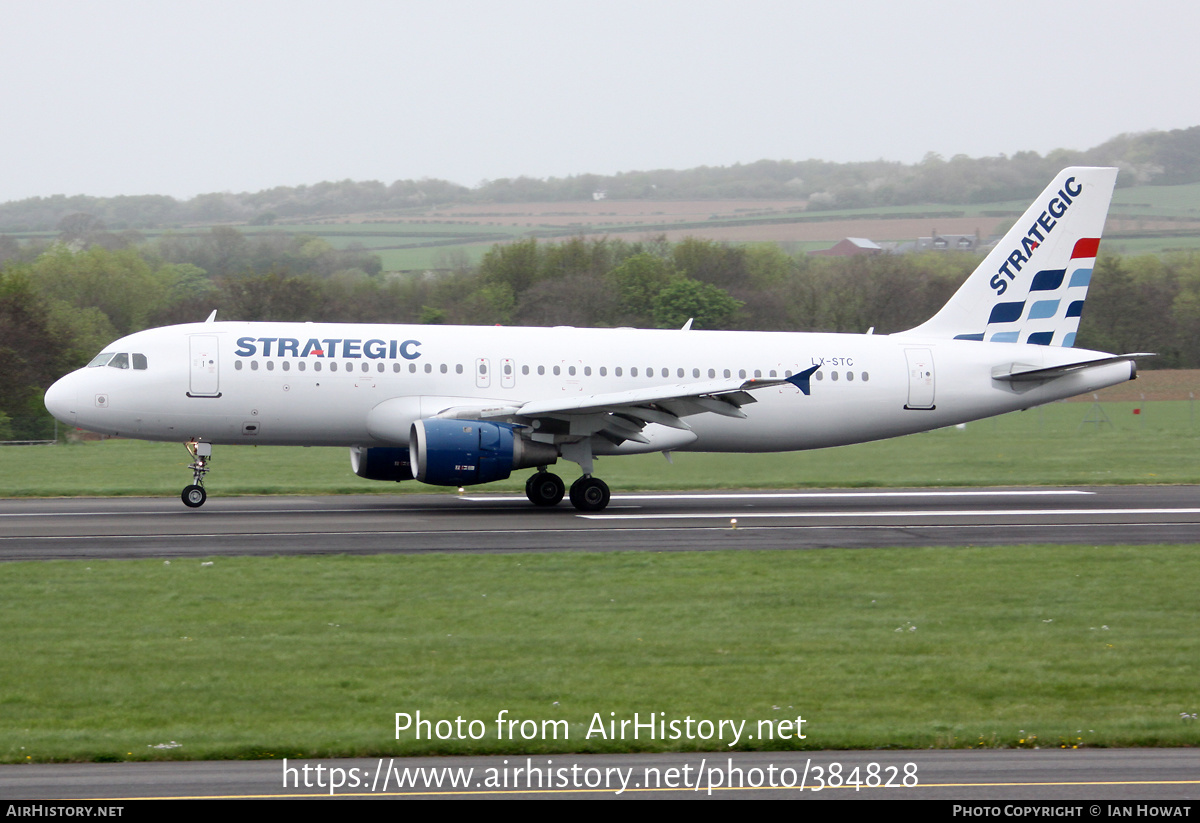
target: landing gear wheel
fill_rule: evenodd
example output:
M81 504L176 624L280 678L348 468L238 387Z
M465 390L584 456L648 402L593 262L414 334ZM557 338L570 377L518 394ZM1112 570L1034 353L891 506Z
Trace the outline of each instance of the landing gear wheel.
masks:
M559 476L549 472L539 471L534 474L527 480L525 490L528 498L535 506L550 507L555 506L563 499L566 489L565 484Z
M193 440L184 444L192 458L192 463L187 467L193 471L193 484L186 486L181 494L182 503L191 508L197 508L203 505L206 500L207 495L202 486L204 476L210 469L208 465L212 455L212 444L210 443Z
M206 500L207 495L202 486L192 484L184 488L181 494L182 503L191 508L197 508L203 505Z
M570 500L575 508L582 511L601 511L608 505L610 498L610 491L607 485L599 478L585 476L574 482L570 490Z

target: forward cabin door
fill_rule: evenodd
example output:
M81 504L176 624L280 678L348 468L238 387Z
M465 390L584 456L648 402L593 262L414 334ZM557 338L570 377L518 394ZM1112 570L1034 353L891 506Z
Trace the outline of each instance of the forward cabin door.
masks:
M196 397L220 397L219 384L219 358L218 337L214 335L198 335L190 335L190 389L187 396Z
M935 373L933 357L931 349L906 349L908 372L908 401L904 408L915 410L931 410L935 408Z

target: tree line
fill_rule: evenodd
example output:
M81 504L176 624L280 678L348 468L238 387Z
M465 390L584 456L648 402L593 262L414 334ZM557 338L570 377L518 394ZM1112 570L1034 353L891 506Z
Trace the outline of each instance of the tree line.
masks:
M448 204L592 200L593 192L604 191L612 199L704 199L759 198L804 200L810 210L893 206L920 203L973 204L1032 199L1057 172L1069 165L1110 165L1122 168L1117 185L1175 185L1200 181L1200 126L1170 131L1120 135L1088 150L1057 149L1044 156L1028 150L1009 156L971 158L960 154L948 160L931 153L916 165L885 161L835 163L817 160L767 160L724 167L621 172L613 175L584 174L546 179L522 177L483 181L472 187L437 179L401 180L388 184L377 181L344 181L268 189L254 193L206 193L187 200L152 194L113 197L69 196L36 197L0 204L0 232L68 231L72 222L89 218L113 232L217 222L263 224L284 220L299 221L349 213L398 212Z
M165 236L155 241L116 245L59 242L41 247L22 246L0 258L0 439L40 439L54 428L42 405L42 393L57 377L83 365L115 338L144 328L203 320L215 307L219 319L336 322L680 327L691 317L695 328L833 332L898 331L920 324L940 308L981 259L971 254L941 253L842 258L789 255L772 244L740 246L693 238L678 242L575 238L555 243L529 239L492 247L476 266L464 261L443 272L402 276L381 272L378 257L357 249L338 250L312 236L245 235L227 226L198 237ZM1102 253L1096 267L1076 344L1112 352L1157 351L1148 367L1200 368L1200 253L1127 257Z

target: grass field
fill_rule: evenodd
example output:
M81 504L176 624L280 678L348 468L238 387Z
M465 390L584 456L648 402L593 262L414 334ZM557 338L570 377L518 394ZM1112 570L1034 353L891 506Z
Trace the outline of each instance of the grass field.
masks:
M611 741L585 736L593 718L665 712L667 719L774 721L804 716L806 740L742 741L738 748L1200 746L1200 636L1195 631L1195 593L1200 585L1200 545L1153 547L1025 546L986 548L751 552L715 552L466 556L298 557L155 561L92 561L0 564L0 761L248 758L427 753L616 751L629 749L726 750L725 741ZM1177 401L1064 403L955 428L834 450L780 455L675 455L673 466L657 455L602 460L597 471L616 489L671 488L1200 482L1193 403ZM182 445L113 441L0 448L0 495L175 494L190 478ZM367 482L351 475L345 449L217 448L209 494L431 491L429 486ZM428 720L479 719L488 731L480 740L395 739L394 714L419 711ZM562 722L567 738L498 739L494 719L502 709L515 719ZM1179 371L1134 386L1172 397L1189 390L1191 374ZM522 476L486 489L519 490Z
M536 236L551 239L574 235L601 236L608 234L633 241L662 234L674 240L689 236L734 243L770 242L824 249L846 236L865 236L877 240L913 240L936 227L942 234L984 232L1021 214L1029 204L1025 200L980 204L927 204L805 212L803 201L737 200L650 201L646 200L612 201L590 201L461 205L335 216L304 223L283 222L273 226L237 226L245 234L276 233L310 234L322 237L339 249L357 243L380 254L385 271L417 271L446 268L451 255L477 264L483 253L503 239ZM1107 250L1136 254L1196 249L1200 243L1200 183L1178 186L1144 186L1116 190L1106 237ZM209 225L170 229L176 235L205 234ZM53 232L14 234L22 238L51 237ZM142 233L151 240L166 230L147 230Z
M878 208L807 212L798 201L725 201L616 201L475 205L440 208L396 217L413 222L342 224L337 230L371 226L372 231L395 231L398 245L414 232L437 230L463 233L462 239L434 248L387 249L381 252L386 270L415 270L440 267L447 250L461 250L475 263L492 244L472 243L468 231L511 232L515 238L529 232L598 235L609 233L635 240L647 234L663 233L673 240L693 236L737 243L756 242L802 243L823 249L846 236L873 236L877 240L912 240L937 226L942 233L989 231L1005 214L1016 218L1028 205L1028 201L959 205L924 204ZM1124 236L1105 248L1133 255L1196 248L1200 240L1200 184L1177 186L1140 186L1115 191L1112 212ZM1139 231L1137 223L1126 225L1129 219L1153 223L1156 218L1165 218L1170 227L1194 232L1192 237L1167 237L1150 230ZM327 224L291 227L287 229L321 234L334 228ZM735 220L739 225L720 225ZM366 215L352 219L372 220Z
M670 465L658 454L599 459L596 471L614 490L959 485L1200 483L1200 430L1193 401L1062 403L951 428L896 439L818 451L760 455L674 454ZM0 448L0 496L176 495L190 480L189 457L182 445L112 440L74 444ZM206 485L212 498L231 494L394 493L438 491L433 487L412 483L384 483L360 479L351 473L347 449L284 447L217 447ZM484 491L522 490L526 471L506 481L478 488ZM560 469L569 482L574 465L568 463Z
M667 719L775 721L805 717L806 740L742 740L740 749L1200 745L1195 592L1200 584L1200 549L1172 547L1030 547L837 551L256 558L199 560L20 563L0 565L0 625L0 758L3 762L356 756L382 754L728 749L728 741L609 741L585 734L597 712L605 720L665 711ZM487 728L482 740L416 740L411 731L395 737L394 714L419 712L428 720L480 719ZM498 739L494 720L502 709L516 720L565 721L558 738Z

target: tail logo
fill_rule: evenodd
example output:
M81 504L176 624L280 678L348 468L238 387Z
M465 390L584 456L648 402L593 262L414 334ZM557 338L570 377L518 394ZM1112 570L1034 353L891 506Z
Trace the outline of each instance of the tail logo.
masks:
M1075 243L1067 269L1041 270L1033 277L1027 300L999 303L992 308L984 335L959 335L960 339L986 339L992 342L1018 342L1069 347L1073 345L1098 250L1099 238L1083 238Z
M1019 246L1012 251L989 282L990 287L995 290L997 296L1003 295L1008 288L1008 281L1015 280L1017 275L1022 269L1022 264L1029 262L1033 251L1044 241L1084 188L1074 177L1069 177L1057 194L1031 225Z

